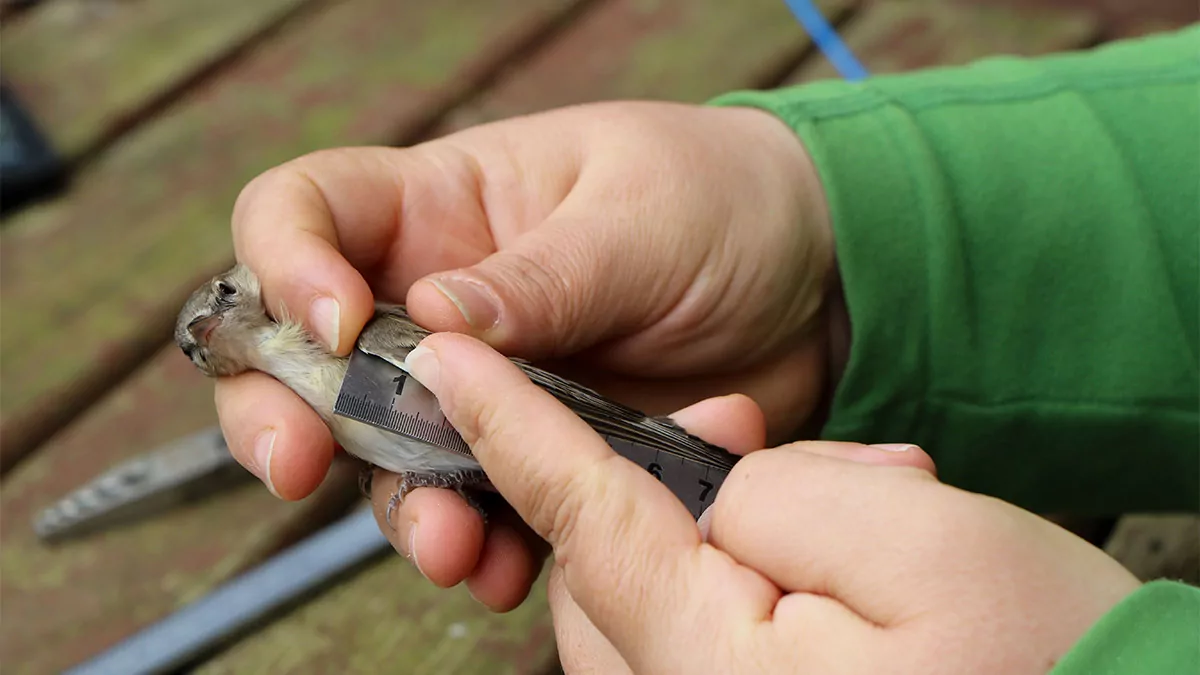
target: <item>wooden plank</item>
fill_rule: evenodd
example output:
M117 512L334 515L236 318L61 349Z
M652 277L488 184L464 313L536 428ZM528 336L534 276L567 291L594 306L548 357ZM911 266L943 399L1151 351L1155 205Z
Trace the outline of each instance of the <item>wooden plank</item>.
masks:
M19 213L0 235L0 303L11 320L0 322L0 470L9 466L106 389L113 380L133 370L153 347L169 339L171 318L198 279L229 264L233 255L227 220L236 194L253 176L289 158L327 146L402 141L428 126L443 110L489 78L506 58L557 26L579 3L560 0L525 0L519 3L461 0L431 3L414 0L347 0L297 18L286 31L230 66L221 77L189 92L178 104L117 144L78 176L70 198Z
M196 503L141 522L52 546L43 544L33 533L29 523L34 514L117 462L216 422L211 385L173 346L163 350L151 363L7 477L0 500L5 525L0 534L0 669L9 674L58 672L110 645L340 514L346 507L359 501L356 485L357 471L352 465L333 472L316 494L301 502L289 503L274 498L256 480Z
M1041 8L1020 9L996 5L968 6L945 0L876 0L867 5L840 29L843 39L868 70L875 74L893 73L933 66L963 64L982 57L1000 54L1036 55L1086 46L1098 38L1100 27L1094 16L1087 13ZM787 80L787 84L840 77L824 57L819 56L804 63Z
M1104 548L1107 552L1124 565L1143 582L1161 578L1180 580L1195 585L1200 585L1200 517L1195 514L1134 514L1123 517L1118 523Z
M613 0L595 9L478 98L457 109L431 135L441 135L470 125L559 106L609 99L648 99L701 102L733 88L770 86L811 49L809 38L780 0L749 0L733 3L716 0ZM820 0L817 4L832 21L850 12L857 0Z
M0 36L0 59L4 64L4 74L61 154L73 160L134 123L143 111L179 91L185 85L238 52L244 46L306 5L311 0L209 0L201 3L188 0L140 0L136 2L96 2L92 0L59 0L38 5L13 25L6 25Z
M274 623L196 669L198 675L254 673L260 675L348 673L436 673L460 675L487 674L534 675L544 673L556 663L553 629L547 607L544 584L539 584L524 605L507 614L493 614L474 601L463 586L449 590L439 589L423 579L411 565L394 555L295 610L286 620Z
M1200 4L1193 0L1142 0L1136 3L1125 0L956 0L962 3L1000 5L1019 8L1040 7L1051 7L1076 10L1091 13L1102 26L1102 39L1109 40L1145 35L1154 32L1176 29L1200 21Z

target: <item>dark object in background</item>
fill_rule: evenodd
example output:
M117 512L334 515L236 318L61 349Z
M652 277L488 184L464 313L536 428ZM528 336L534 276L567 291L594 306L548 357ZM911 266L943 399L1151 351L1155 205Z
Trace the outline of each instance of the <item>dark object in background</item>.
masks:
M5 214L35 198L45 196L65 185L66 172L64 163L7 85L0 81L0 215Z
M41 0L0 0L0 18L7 18L11 15L30 8L34 5L39 3Z

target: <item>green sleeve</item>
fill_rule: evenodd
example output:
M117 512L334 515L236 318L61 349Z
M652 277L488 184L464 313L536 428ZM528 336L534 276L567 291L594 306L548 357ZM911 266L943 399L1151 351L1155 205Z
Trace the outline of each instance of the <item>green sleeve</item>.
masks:
M1200 673L1200 589L1179 582L1156 581L1145 585L1126 598L1094 625L1057 664L1050 675L1130 675Z
M836 390L824 437L865 442L915 442L933 454L943 481L1037 510L1112 514L1130 510L1195 509L1200 501L1200 380L1198 322L1200 308L1200 30L1200 25L1180 32L1036 59L992 58L971 65L872 78L860 83L825 81L768 92L735 92L711 104L759 107L774 113L796 131L813 157L829 203L852 334L849 363Z

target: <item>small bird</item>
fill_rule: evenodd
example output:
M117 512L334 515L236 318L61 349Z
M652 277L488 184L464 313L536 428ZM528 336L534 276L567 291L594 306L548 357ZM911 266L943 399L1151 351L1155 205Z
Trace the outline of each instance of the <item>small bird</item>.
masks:
M240 263L195 290L178 315L174 339L183 352L206 376L232 376L252 369L267 373L295 392L315 410L344 450L368 464L367 473L375 466L399 474L400 483L388 502L387 519L410 491L419 487L453 488L484 514L466 490L491 488L486 475L475 458L334 414L334 408L350 358L332 354L302 326L281 310L278 319L270 317L262 300L260 282L249 268ZM667 417L651 417L607 398L590 389L539 368L522 359L510 358L530 379L557 398L600 434L728 470L738 457L687 432ZM414 323L403 305L376 303L375 314L358 336L355 348L405 369L404 359L431 332Z

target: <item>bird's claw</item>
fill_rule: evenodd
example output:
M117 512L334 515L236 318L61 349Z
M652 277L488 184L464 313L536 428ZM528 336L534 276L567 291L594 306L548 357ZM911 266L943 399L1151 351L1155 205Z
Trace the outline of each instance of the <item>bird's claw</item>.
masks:
M371 494L375 467L370 464L364 464L360 470L358 477L358 484L359 490L363 497L369 501L372 495Z
M487 481L486 475L481 471L454 471L452 472L428 473L405 472L400 474L396 489L389 497L385 514L385 520L389 527L394 527L391 521L392 515L412 490L421 487L432 487L454 489L471 506L480 514L486 526L487 514L477 499L465 490L467 486L480 484Z
M392 514L396 508L400 505L402 499L398 492L392 494L389 498L385 515L385 519L389 527L394 527L391 521Z

